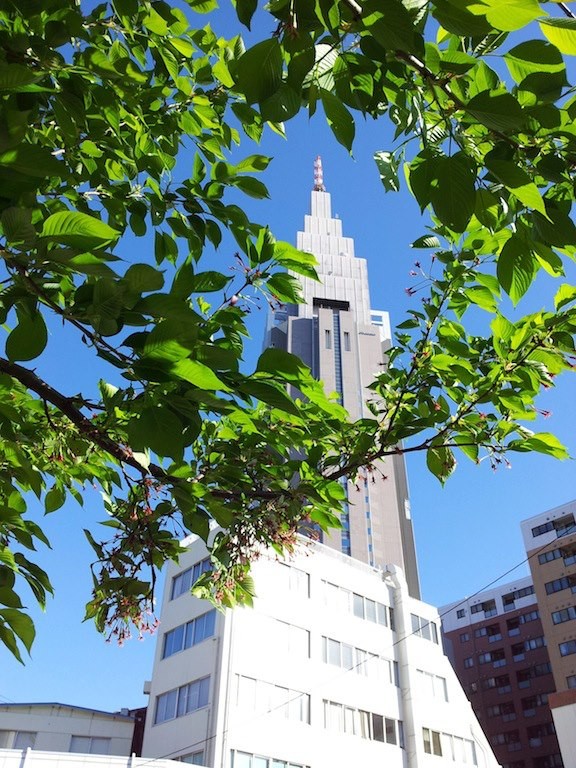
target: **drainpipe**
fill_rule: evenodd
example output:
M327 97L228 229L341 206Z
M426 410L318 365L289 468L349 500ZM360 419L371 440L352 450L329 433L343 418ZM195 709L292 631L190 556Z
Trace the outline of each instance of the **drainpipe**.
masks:
M394 615L396 636L396 646L399 670L399 677L404 727L405 748L407 760L407 768L418 768L418 755L421 738L417 728L414 706L417 688L416 673L415 667L411 666L408 648L410 644L407 640L412 634L408 589L402 568L391 564L384 567L383 576L383 581L393 588Z

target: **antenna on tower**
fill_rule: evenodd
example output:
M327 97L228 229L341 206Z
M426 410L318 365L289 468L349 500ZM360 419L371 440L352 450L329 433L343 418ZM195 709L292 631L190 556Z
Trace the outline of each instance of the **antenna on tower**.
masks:
M318 191L325 192L326 190L323 180L323 171L321 158L318 154L314 162L314 185L313 190Z

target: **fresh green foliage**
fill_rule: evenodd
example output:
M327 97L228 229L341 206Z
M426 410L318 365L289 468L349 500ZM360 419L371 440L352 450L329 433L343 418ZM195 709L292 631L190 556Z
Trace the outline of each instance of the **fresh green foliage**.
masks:
M179 540L190 531L207 539L212 521L222 527L212 546L213 569L195 588L224 606L251 602L250 560L262 545L289 551L300 523L337 526L342 479L395 453L425 451L427 466L443 483L452 472L458 455L499 464L508 451L535 451L562 458L566 451L551 434L533 434L524 424L536 417L535 397L560 373L575 366L576 289L563 281L557 288L554 310L521 315L521 302L541 271L563 280L565 262L576 254L576 231L572 219L576 103L563 56L576 54L576 21L566 6L527 0L430 0L272 2L265 12L252 0L235 0L239 25L251 26L255 13L275 16L276 32L246 49L241 37L221 39L208 23L217 0L192 0L175 6L161 0L112 0L86 10L72 0L21 0L0 9L0 251L3 267L0 313L7 338L0 362L0 639L17 658L31 645L35 631L19 596L25 583L42 607L51 588L48 577L28 556L46 538L36 521L39 504L53 514L72 496L81 505L86 484L101 488L107 513L105 542L86 532L95 553L93 594L86 611L100 630L124 638L131 624L146 630L156 570L179 553ZM336 140L351 150L357 115L392 121L397 143L375 154L385 190L399 190L402 166L410 191L434 224L426 235L413 234L413 247L431 251L430 266L419 266L426 301L401 324L387 367L373 384L372 417L353 424L298 359L277 349L264 352L250 376L241 371L248 297L257 290L272 304L299 301L298 274L314 277L314 261L250 221L240 206L229 203L228 190L263 199L267 188L256 176L270 161L253 150L267 127L277 131L300 110L323 111ZM41 354L54 354L56 324L65 324L93 353L104 379L79 395L72 381L65 393L43 378ZM234 278L217 270L205 254L221 243L224 229L239 243ZM147 238L138 263L123 262L127 237ZM185 175L176 161L184 146L191 160ZM507 318L503 294L520 307Z

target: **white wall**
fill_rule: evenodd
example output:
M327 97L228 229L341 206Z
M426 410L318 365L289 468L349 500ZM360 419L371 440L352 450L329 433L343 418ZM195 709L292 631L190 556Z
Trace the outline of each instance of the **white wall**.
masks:
M443 757L425 753L422 728L474 743L479 768L494 768L497 764L441 645L412 633L411 613L418 615L424 623L433 621L440 641L440 621L435 608L409 597L401 570L393 568L386 574L329 549L306 542L288 565L310 575L310 598L287 588L287 566L263 557L252 566L258 597L253 608L225 612L217 622L216 637L164 660L160 658L163 633L207 609L188 594L164 603L143 750L143 755L170 756L200 748L206 739L206 761L215 768L229 768L231 749L315 768L385 765L389 768L461 768L463 760L451 759L448 736L442 735ZM407 747L370 740L357 735L326 729L324 719L324 700L403 722ZM210 704L195 713L156 725L152 724L156 695L190 681L202 673L212 675ZM399 663L400 687L385 678L377 679L322 661L323 636ZM356 616L346 609L346 593L339 606L327 603L325 581L394 609L397 630ZM289 690L289 702L301 692L310 696L310 724L284 718L281 687ZM241 691L250 690L249 677L277 698L263 708L237 701L238 675L243 679ZM310 631L310 659L286 653L284 636L292 631L287 625ZM418 669L447 682L448 702L433 693ZM180 562L183 569L204 557L203 544L195 542ZM176 569L170 570L165 584L168 596Z
M0 705L0 731L23 732L31 732L36 733L34 749L69 752L72 736L79 736L109 738L109 755L130 755L134 723L134 719L129 716L57 704L23 704L21 705Z

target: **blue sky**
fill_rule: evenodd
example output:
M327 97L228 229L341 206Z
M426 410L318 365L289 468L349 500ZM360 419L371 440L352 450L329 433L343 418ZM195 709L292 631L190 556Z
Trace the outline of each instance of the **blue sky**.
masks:
M394 326L404 319L406 310L417 306L420 296L408 297L404 290L415 280L409 276L414 260L424 253L411 250L409 244L425 232L426 222L404 187L398 194L384 193L372 153L393 147L387 124L359 119L353 159L334 141L319 112L311 121L301 117L287 125L288 141L269 134L260 150L246 142L238 157L259 151L275 158L263 178L270 189L270 201L245 201L253 219L269 225L277 238L293 242L308 210L314 157L322 155L326 188L332 195L332 208L343 220L344 235L355 238L357 255L368 259L372 308L389 310ZM576 474L573 460L560 462L544 456L520 454L511 457L512 467L493 472L486 462L478 467L463 459L444 489L426 470L424 455L414 454L407 461L423 598L437 606L477 592L520 563L504 580L511 581L528 573L518 522L576 497ZM57 594L43 614L34 613L39 635L24 668L0 647L0 702L55 701L109 710L143 705L142 684L151 674L155 639L134 640L121 647L105 643L90 624L82 624L83 607L90 594L90 550L81 529L104 517L97 490L89 489L83 509L72 503L43 521L54 548L38 555L51 574ZM90 355L54 325L43 365L44 375L71 395L87 384L93 388L102 371L96 369ZM576 376L564 376L552 390L544 392L538 405L553 414L532 428L554 432L576 457ZM260 352L265 321L265 310L252 312L250 323L252 338L246 350L247 369ZM539 281L525 308L550 307L554 288L549 280ZM233 264L234 243L224 241L217 256L207 254L220 267ZM141 260L142 242L135 241L124 253L126 260ZM574 268L567 281L576 282Z

